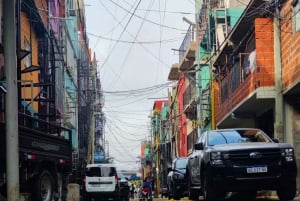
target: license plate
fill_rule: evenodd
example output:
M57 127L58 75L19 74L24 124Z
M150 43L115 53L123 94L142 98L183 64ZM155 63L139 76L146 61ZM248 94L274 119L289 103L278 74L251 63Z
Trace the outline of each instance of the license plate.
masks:
M251 173L249 174L254 173L263 173L268 172L268 170L267 166L256 166L254 167L248 167L247 169L247 173Z

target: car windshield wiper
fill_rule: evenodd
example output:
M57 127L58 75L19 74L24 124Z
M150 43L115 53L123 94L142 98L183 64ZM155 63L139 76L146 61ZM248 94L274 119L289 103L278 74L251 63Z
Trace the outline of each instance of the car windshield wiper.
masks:
M228 142L226 138L222 132L219 132L219 133L224 139L226 143L227 145L228 143Z

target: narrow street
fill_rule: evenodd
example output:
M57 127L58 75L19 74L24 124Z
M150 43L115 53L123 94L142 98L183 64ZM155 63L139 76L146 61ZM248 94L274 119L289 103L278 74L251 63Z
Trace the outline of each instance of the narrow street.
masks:
M257 196L255 200L258 201L266 201L279 200L277 196L275 195L268 195L264 196ZM153 198L153 201L175 201L174 199L170 199L170 200L166 198ZM241 199L237 198L234 196L231 197L224 200L229 201L242 201ZM181 198L180 201L191 201L187 198L189 197L183 197L185 198ZM300 196L298 195L293 199L296 201L300 201ZM134 198L136 199L130 199L130 201L139 201L138 198ZM201 196L199 200L202 201L203 199Z

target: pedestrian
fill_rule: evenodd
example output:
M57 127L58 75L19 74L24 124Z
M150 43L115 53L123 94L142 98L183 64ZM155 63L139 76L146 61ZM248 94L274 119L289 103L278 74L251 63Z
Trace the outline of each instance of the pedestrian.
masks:
M135 188L134 184L131 184L131 191L130 189L131 198L134 199Z

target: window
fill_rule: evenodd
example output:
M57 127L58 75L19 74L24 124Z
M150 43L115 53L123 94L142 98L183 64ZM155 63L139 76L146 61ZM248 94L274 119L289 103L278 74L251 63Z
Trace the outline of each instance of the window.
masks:
M294 32L296 32L300 30L300 1L298 0L294 0L292 4L293 6L293 18Z
M87 176L90 177L107 177L114 176L116 172L115 168L113 167L89 167L91 168L87 168L86 173Z
M31 66L31 53L29 54L25 57L25 67L28 68ZM24 44L25 48L26 51L31 52L31 47L29 41L25 38Z
M185 158L179 158L181 159L177 159L175 163L176 163L175 166L176 168L181 169L185 169L186 165L186 163L187 159Z

